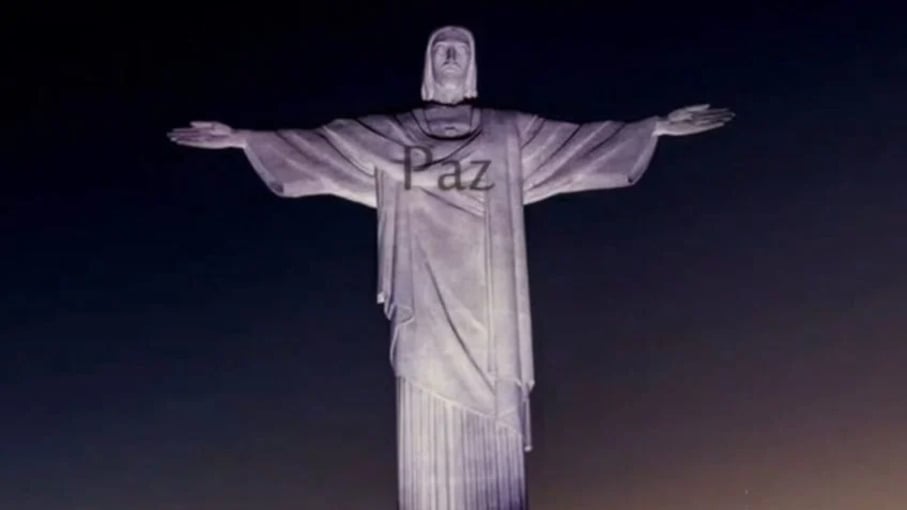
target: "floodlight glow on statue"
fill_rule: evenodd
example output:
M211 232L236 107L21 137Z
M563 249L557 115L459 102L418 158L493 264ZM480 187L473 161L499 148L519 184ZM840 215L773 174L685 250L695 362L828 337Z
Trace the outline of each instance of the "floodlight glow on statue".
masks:
M531 449L529 397L534 384L529 296L522 207L559 194L626 187L635 184L647 169L660 135L689 135L717 128L732 120L732 112L699 104L634 122L609 121L576 123L546 119L530 113L481 108L470 101L478 96L474 37L466 28L450 26L432 32L426 49L422 96L424 105L404 113L335 120L312 129L237 130L218 122L194 122L167 135L178 144L209 149L240 148L256 172L277 196L292 197L331 194L376 209L378 218L378 298L391 324L390 358L397 382L399 508L403 510L522 509L527 508L523 453ZM413 154L423 158L412 168Z

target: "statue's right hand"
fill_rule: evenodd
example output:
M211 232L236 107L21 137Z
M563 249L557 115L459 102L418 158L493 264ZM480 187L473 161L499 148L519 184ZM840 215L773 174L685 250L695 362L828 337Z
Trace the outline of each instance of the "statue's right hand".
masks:
M177 128L168 132L168 137L171 141L180 145L209 149L242 148L245 142L245 131L236 130L225 124L214 121L192 121L189 127Z

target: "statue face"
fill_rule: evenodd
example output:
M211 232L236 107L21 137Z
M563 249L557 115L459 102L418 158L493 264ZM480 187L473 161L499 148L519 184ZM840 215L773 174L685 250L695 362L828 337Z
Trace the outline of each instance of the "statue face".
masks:
M466 28L455 26L447 26L435 30L430 37L426 50L421 93L423 100L449 104L454 104L477 97L475 50L472 33Z
M463 87L472 51L468 39L461 33L453 30L440 34L435 40L431 50L433 73L438 83L446 88Z

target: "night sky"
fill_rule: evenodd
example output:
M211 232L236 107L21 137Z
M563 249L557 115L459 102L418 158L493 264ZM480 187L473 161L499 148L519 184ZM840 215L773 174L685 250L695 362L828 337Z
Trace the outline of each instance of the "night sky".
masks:
M331 1L332 15L302 1L290 8L245 2L208 9L124 5L112 12L84 6L10 15L19 36L4 64L5 127L0 212L4 262L0 268L0 510L201 510L392 509L396 493L394 382L388 358L389 328L376 301L375 210L330 196L282 200L266 189L240 151L208 151L172 145L165 132L201 118L253 129L316 126L337 117L399 111L418 105L426 36L438 25L463 23L476 35L480 103L574 121L635 120L697 102L732 108L738 117L724 129L686 138L662 138L648 172L635 187L559 196L526 208L537 383L533 399L534 450L527 459L533 509L901 510L907 507L907 107L907 40L900 17L878 8L838 6L814 10L736 5L705 11L686 5L535 10L498 6L465 12L458 1L429 8L399 3L362 8Z

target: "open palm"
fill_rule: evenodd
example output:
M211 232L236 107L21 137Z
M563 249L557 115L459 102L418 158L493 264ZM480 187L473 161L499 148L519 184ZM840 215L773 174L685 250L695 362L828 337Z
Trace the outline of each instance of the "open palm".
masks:
M722 127L733 119L734 114L727 109L712 109L708 103L681 108L673 111L665 118L659 120L656 129L656 135L682 136L699 133Z
M168 132L168 139L180 145L210 149L237 148L243 145L242 131L238 131L225 124L214 121L192 121L188 127L174 129Z

